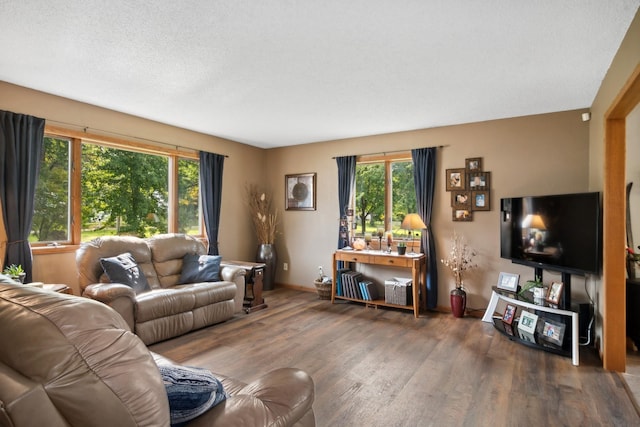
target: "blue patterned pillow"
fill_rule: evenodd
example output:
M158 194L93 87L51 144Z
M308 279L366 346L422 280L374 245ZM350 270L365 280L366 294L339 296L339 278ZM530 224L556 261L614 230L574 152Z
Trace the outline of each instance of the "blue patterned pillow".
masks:
M159 368L168 396L170 411L171 425L176 426L191 420L201 415L230 396L224 390L222 383L209 371L205 369L173 365L160 365Z
M134 290L136 294L151 289L144 274L140 269L132 254L127 252L114 257L99 259L105 273L111 282L124 284L130 286Z
M192 254L188 254L183 257L183 265L179 283L183 284L188 283L215 282L220 280L220 270L221 256Z

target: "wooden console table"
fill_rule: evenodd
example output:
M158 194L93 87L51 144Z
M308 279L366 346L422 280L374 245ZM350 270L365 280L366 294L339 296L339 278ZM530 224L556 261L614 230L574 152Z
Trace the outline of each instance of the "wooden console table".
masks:
M333 262L332 266L333 274L331 297L332 304L337 299L361 302L368 305L393 307L402 309L413 310L415 317L419 317L419 311L421 303L420 298L424 299L421 304L426 307L426 292L424 279L426 271L426 257L424 254L406 255L400 255L396 252L372 251L338 250L333 255ZM336 295L337 277L337 264L340 260L346 263L356 263L411 269L412 285L412 305L400 305L387 303L384 298L371 301L355 299L342 296Z

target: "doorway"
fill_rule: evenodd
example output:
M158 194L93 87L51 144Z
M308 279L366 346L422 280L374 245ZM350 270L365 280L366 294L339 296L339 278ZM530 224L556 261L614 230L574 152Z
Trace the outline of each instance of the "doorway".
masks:
M605 115L605 145L603 211L604 215L603 238L603 291L604 299L603 322L603 365L604 369L626 372L626 315L625 311L626 293L626 282L625 253L622 249L626 243L626 172L626 118L640 102L640 65L638 65L614 101Z

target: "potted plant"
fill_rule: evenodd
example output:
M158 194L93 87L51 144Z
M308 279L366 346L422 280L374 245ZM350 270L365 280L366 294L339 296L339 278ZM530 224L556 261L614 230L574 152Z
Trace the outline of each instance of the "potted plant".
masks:
M535 298L542 298L544 295L544 285L540 276L536 276L533 280L526 281L519 293L523 294L528 291L532 292Z
M404 241L400 241L397 245L397 251L399 255L405 255L406 253L406 244Z
M21 265L12 264L4 268L3 273L4 274L12 279L21 283L23 283L26 275Z
M450 301L452 312L455 317L463 317L466 309L466 292L463 283L463 275L464 271L477 267L473 262L473 257L478 254L468 246L463 237L454 232L451 245L451 249L449 253L449 257L445 259L441 259L441 262L451 270L455 280L455 287L450 293Z
M318 267L319 272L318 276L314 283L316 287L319 299L329 300L331 299L332 283L332 279L323 273L323 266Z

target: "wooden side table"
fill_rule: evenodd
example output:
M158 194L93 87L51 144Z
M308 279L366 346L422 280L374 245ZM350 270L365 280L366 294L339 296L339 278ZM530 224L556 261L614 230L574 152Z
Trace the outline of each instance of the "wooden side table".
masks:
M227 261L223 260L221 265L235 266L245 269L246 273L245 280L245 293L243 305L245 312L248 313L262 309L267 307L262 296L263 284L263 279L265 272L266 265L263 263L257 263L231 260Z
M44 284L42 287L43 289L59 293L72 295L73 293L70 287L64 284Z

